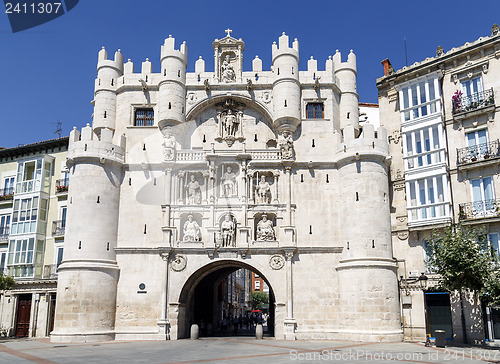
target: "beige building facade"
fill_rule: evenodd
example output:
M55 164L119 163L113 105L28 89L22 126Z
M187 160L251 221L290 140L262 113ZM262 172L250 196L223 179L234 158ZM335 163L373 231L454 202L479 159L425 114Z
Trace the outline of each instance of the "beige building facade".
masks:
M32 337L48 336L53 328L54 314L56 298L57 267L62 261L67 202L68 180L66 161L68 137L11 148L0 149L0 272L4 275L13 276L16 282L14 289L0 293L0 336Z
M445 330L447 338L462 341L465 333L469 342L500 339L500 318L498 308L481 307L470 297L465 304L465 331L462 325L459 297L442 292L423 292L418 285L418 279L422 272L429 276L431 286L437 284L437 278L425 267L426 243L433 231L451 223L461 223L483 228L490 244L497 252L500 227L496 191L500 191L498 164L500 156L499 145L500 132L497 95L500 91L500 35L496 24L489 35L446 52L439 46L435 56L395 71L388 60L383 60L385 75L377 80L381 123L388 131L391 155L393 159L390 172L391 186L391 220L394 257L398 257L402 316L405 339L424 339L427 333L434 337L436 328Z
M68 214L63 261L59 268L55 328L50 337L53 342L125 339L177 339L189 336L190 326L202 320L215 326L220 319L215 307L220 297L216 282L242 267L261 276L270 288L270 314L276 339L322 339L392 341L402 340L396 264L392 250L388 179L390 160L386 131L364 120L360 128L358 97L356 89L356 57L352 51L343 60L338 50L320 71L316 59L308 59L306 71L299 70L299 43L283 33L272 46L272 68L264 71L261 58L255 56L251 70L243 70L244 41L231 36L229 28L226 36L213 42L214 66L210 71L201 57L195 61L195 72L185 72L188 60L186 43L177 46L170 35L162 46L159 72L154 73L148 58L137 72L118 50L110 60L105 49L99 51L92 124L70 133L68 163L71 185L68 197Z

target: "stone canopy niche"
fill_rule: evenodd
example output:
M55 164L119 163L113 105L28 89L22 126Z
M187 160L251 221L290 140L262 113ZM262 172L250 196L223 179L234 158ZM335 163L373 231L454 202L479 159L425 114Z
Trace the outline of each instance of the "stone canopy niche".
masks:
M228 29L226 30L227 36L222 39L217 39L213 42L215 65L215 71L217 80L221 83L227 83L242 82L242 71L244 43L241 39L236 39L230 36L232 30Z
M236 140L241 142L245 140L243 133L243 111L245 107L245 104L237 102L230 98L229 98L224 101L215 105L217 113L218 131L215 140L219 142L225 141L230 148Z

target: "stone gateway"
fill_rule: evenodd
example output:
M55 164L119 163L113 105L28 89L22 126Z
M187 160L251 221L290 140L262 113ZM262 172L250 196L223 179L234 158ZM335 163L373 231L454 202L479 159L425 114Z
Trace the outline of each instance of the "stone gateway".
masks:
M105 49L99 51L94 99L93 124L71 132L67 164L70 176L64 256L59 273L53 342L118 340L173 339L189 337L191 325L201 320L215 327L222 317L216 306L216 284L222 275L244 267L262 276L270 288L273 331L277 339L327 339L365 341L402 341L396 263L392 255L388 181L389 154L386 130L367 123L360 127L356 78L356 57L351 50L345 62L337 50L320 72L314 59L307 60L307 70L299 72L299 43L284 34L272 46L272 69L263 71L261 58L255 57L251 70L243 71L244 41L232 37L229 29L226 36L213 42L215 65L210 72L201 57L195 62L195 72L186 73L187 49L185 42L176 50L174 38L168 36L161 48L160 73L153 73L150 60L143 62L140 72L135 72L132 61L125 62L119 49L110 60Z

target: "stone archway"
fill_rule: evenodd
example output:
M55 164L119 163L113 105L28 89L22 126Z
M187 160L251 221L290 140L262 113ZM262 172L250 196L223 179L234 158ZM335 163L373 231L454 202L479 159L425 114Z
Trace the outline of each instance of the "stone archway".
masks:
M179 293L178 308L175 312L177 327L172 330L172 339L189 337L191 324L199 323L202 318L206 324L210 323L216 333L223 313L218 306L218 294L219 284L225 277L239 269L244 268L259 275L266 283L269 287L269 312L271 328L270 332L278 337L283 325L282 315L275 310L278 305L278 311L285 309L282 304L278 303L273 285L262 269L259 270L255 265L238 260L220 260L204 265L192 273L185 281Z

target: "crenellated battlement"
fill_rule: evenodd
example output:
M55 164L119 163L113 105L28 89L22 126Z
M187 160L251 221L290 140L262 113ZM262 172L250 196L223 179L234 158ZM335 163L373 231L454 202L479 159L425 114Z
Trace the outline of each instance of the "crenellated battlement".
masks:
M334 134L335 139L335 145L337 145L336 156L341 160L348 158L353 158L356 160L366 156L374 156L389 157L389 147L386 128L380 127L375 131L374 126L370 124L365 124L361 133L357 138L356 135L356 129L352 126L348 126L343 129L342 133L338 132Z
M290 55L296 57L298 63L299 57L299 44L297 38L295 38L292 44L292 47L289 46L289 37L283 32L279 39L279 45L273 42L272 49L272 56L273 64L277 57L284 55Z
M98 54L98 59L97 70L98 74L100 74L108 69L112 70L119 73L119 75L123 75L124 58L119 48L115 53L114 60L108 60L107 55L108 57L105 47L102 47Z
M122 164L124 161L126 142L125 135L122 135L119 140L119 145L113 144L113 131L106 128L100 130L98 135L92 127L88 124L79 132L75 126L70 133L68 152L68 162L70 163L75 161L75 159L84 158L98 159L102 163L109 161Z
M341 56L341 52L337 49L335 54L333 57L333 66L336 73L343 70L349 70L354 71L355 75L357 71L356 56L352 49L351 49L346 62L342 62Z
M182 43L179 50L175 50L175 39L170 34L169 37L165 39L164 43L161 47L161 63L166 57L171 57L178 58L185 66L187 63L187 57L188 55L187 50L187 46L185 41Z

